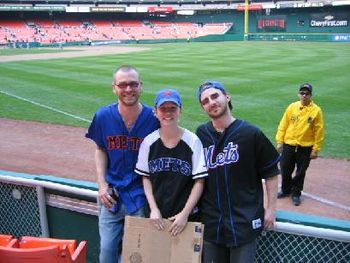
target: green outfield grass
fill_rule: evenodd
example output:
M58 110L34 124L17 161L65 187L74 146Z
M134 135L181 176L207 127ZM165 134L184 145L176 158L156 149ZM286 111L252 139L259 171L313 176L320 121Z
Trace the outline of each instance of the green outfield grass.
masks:
M132 64L140 70L144 82L143 101L148 104L152 104L156 90L169 87L178 89L183 97L184 103L181 124L193 131L201 123L207 120L198 103L195 90L202 81L212 79L223 82L232 95L235 116L246 120L260 127L273 142L278 123L287 105L297 99L298 84L307 81L314 85L314 101L323 108L326 127L326 139L321 155L325 157L350 158L350 126L349 122L350 112L349 100L350 90L350 43L254 42L222 42L218 43L186 43L147 45L148 51L119 55L121 54L93 57L0 63L0 117L5 118L22 119L76 126L87 127L88 123L29 102L4 94L4 92L89 120L100 106L113 102L115 98L111 91L112 72L115 67L121 64Z

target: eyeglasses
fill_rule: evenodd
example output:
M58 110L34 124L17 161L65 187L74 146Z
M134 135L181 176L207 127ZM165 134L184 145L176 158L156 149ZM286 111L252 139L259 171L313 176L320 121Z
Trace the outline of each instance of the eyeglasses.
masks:
M130 89L135 89L139 87L140 85L140 83L136 81L132 81L130 82L123 82L116 84L118 83L113 84L115 85L119 88L122 89L126 89L128 87L132 88Z
M302 91L298 93L302 96L308 96L311 94L308 92L302 92Z

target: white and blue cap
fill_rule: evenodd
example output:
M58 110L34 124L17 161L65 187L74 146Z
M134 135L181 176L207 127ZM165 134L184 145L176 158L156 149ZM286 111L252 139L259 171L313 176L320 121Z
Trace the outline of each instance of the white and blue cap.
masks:
M204 91L210 88L213 88L219 90L225 95L227 94L227 93L222 83L221 83L217 81L207 81L205 82L199 86L197 94L199 102L201 101L201 96ZM231 99L228 103L230 109L232 109L232 106Z
M207 81L200 85L200 87L198 89L198 97L199 101L200 101L202 93L206 90L210 88L212 88L216 89L221 90L223 94L226 94L226 91L222 83L221 83L217 81Z
M158 92L155 99L155 107L157 108L159 107L166 102L172 102L176 104L177 106L181 108L182 104L181 98L180 95L177 90L171 89L163 89Z

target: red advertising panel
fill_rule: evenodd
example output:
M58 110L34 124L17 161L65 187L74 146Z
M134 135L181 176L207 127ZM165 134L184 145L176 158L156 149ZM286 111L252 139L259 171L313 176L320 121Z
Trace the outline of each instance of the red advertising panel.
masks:
M148 7L147 11L151 13L169 13L173 12L173 7L162 6L162 7L155 6L153 7Z
M286 28L286 17L282 16L271 16L267 17L262 17L258 19L257 24L257 31L260 32L285 32Z
M258 28L261 29L268 27L275 27L284 29L285 27L285 20L281 19L259 19L258 22Z
M262 8L263 8L261 4L251 4L248 6L248 10L262 10ZM238 5L237 8L238 11L244 11L245 9L245 5Z

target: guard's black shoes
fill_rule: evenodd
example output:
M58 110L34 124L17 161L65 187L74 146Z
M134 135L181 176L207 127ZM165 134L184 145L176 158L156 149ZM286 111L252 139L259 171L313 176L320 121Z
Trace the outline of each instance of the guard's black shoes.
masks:
M283 191L279 191L281 192L278 192L277 197L279 199L284 198L290 196L290 193L284 193Z
M293 196L292 199L292 201L295 206L299 206L301 203L300 196Z

